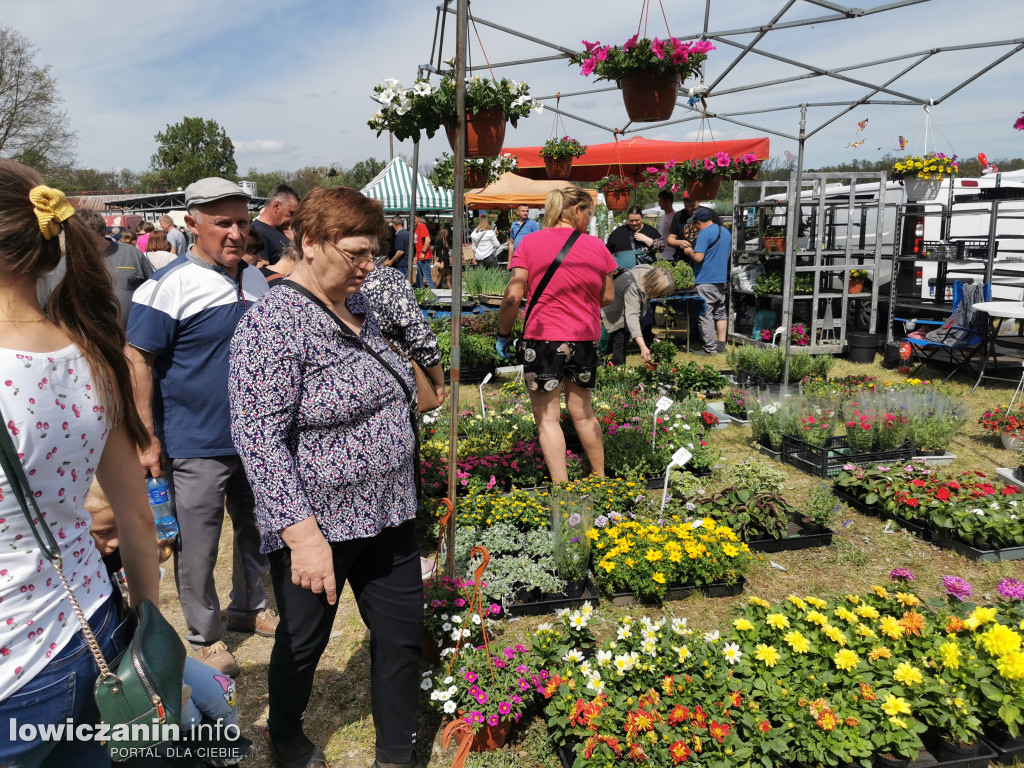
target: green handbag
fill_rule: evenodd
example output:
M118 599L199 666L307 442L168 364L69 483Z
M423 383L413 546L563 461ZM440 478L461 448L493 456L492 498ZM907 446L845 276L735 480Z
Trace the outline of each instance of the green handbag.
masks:
M104 745L112 756L124 756L123 750L143 748L177 738L181 720L182 690L186 652L178 635L151 601L145 599L129 610L135 621L135 628L128 648L112 666L108 665L86 617L63 572L60 550L50 529L42 517L7 427L0 430L0 463L41 550L56 570L77 618L100 672L95 685L94 696L103 724L109 727ZM8 423L0 413L0 422Z

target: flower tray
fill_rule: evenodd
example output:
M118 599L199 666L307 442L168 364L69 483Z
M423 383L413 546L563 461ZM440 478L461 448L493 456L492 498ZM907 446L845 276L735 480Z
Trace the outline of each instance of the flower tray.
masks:
M887 512L878 506L869 505L847 493L843 488L833 487L833 492L838 499L862 514L885 520L890 520L922 540L928 542L932 540L932 532L924 525Z
M983 743L996 753L995 761L1007 766L1013 764L1015 756L1024 759L1024 734L1015 739L1004 729L985 728L984 732Z
M918 757L910 762L908 768L986 768L996 756L995 751L982 739L978 753L973 756L966 756L955 759L942 761L938 760L936 746L934 739L928 738L928 734L925 735L924 741L927 747L920 750Z
M745 579L741 578L733 584L715 583L704 585L689 584L668 587L664 601L682 600L698 593L710 598L729 597L741 594L745 586ZM647 602L632 591L610 593L610 601L613 606L627 606Z
M494 370L494 366L483 368L473 368L463 367L460 371L460 383L465 384L469 383L474 384L482 382L489 373L493 374ZM450 370L444 370L445 382L450 382Z
M760 442L755 442L752 447L760 453L773 459L781 462L781 448L777 449L772 446L768 446Z
M985 549L976 547L956 539L949 538L923 524L886 512L879 507L869 506L849 495L842 488L832 488L835 495L842 501L863 514L874 516L882 519L891 520L924 541L929 542L938 548L950 550L977 562L993 562L1019 560L1024 560L1024 546Z
M798 512L793 512L791 516L786 536L780 539L768 538L749 540L747 543L751 551L766 553L797 550L830 545L834 534L832 530L818 525L807 520Z
M945 452L940 454L920 455L912 457L913 463L925 463L931 466L948 466L957 458L956 454Z
M600 592L589 573L576 589L569 589L563 593L542 593L539 589L527 590L522 590L516 593L512 602L505 606L504 615L511 617L541 615L555 612L562 609L575 609L587 601L597 605L600 599Z
M912 441L905 442L903 446L894 450L863 453L853 453L845 436L829 437L823 446L812 445L794 436L784 434L782 444L782 461L818 477L827 478L837 476L845 464L864 465L872 464L905 463L911 460L914 450Z
M576 755L577 743L572 743L568 744L561 744L557 746L557 753L560 761L563 768L572 768L575 761Z

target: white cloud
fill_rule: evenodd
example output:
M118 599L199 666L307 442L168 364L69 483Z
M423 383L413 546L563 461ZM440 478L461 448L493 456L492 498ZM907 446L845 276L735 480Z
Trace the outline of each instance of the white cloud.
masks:
M261 154L272 153L281 153L285 148L285 143L279 140L258 139L249 141L233 141L236 152L243 153Z

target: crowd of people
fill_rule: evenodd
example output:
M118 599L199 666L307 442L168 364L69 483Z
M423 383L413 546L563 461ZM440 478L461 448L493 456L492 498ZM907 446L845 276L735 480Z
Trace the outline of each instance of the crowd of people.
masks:
M284 184L272 191L257 219L249 221L250 194L227 179L203 178L185 188L187 240L168 217L140 233L134 246L110 235L100 215L75 209L31 169L0 159L0 359L5 364L0 409L41 509L58 536L69 583L105 654L115 659L128 641L118 571L132 603L147 598L158 604L158 562L172 556L174 580L192 655L184 680L196 692L219 684L231 706L204 715L235 720L233 680L243 672L224 640L227 632L251 633L274 640L268 673L269 715L264 737L277 762L290 768L325 766L323 750L302 729L318 663L330 638L339 594L347 582L370 634L372 711L376 733L376 766L415 766L423 576L413 521L417 510L417 384L410 361L422 368L439 403L446 395L438 343L417 304L410 281L431 285L430 266L437 260L450 279L451 232L418 219L410 237L400 216L386 221L380 204L347 187L317 188L302 198ZM651 299L671 292L671 274L646 262L671 248L693 260L713 324L720 279L717 256L728 235L698 208L665 237L632 209L606 243L587 234L593 202L588 192L569 185L548 195L542 228L522 205L509 237L510 284L499 312L498 353L510 356L510 333L523 297L531 297L519 354L551 480L568 480L559 412L562 393L594 474L604 475L602 432L591 406L602 324L612 333L615 360L623 359L625 338L637 338L648 361L639 322ZM44 723L95 722L99 715L89 693L96 675L94 659L42 552L38 552L7 477L0 493L0 573L0 714ZM108 764L109 758L99 745L32 740L0 743L0 765ZM146 493L146 477L168 477L177 513L178 539L158 544ZM231 590L223 615L215 572L225 514L231 519ZM489 222L474 229L474 247L497 247ZM263 584L268 573L276 612Z

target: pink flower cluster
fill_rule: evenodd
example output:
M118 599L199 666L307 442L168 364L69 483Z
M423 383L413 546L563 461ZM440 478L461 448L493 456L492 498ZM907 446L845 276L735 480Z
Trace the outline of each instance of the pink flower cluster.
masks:
M651 42L651 49L655 57L661 60L669 58L673 65L680 66L687 64L691 55L706 54L716 48L711 42L706 40L692 41L685 43L673 37L669 37L665 42L656 37ZM598 63L607 60L613 46L606 45L602 46L600 42L589 42L584 40L582 43L588 56L581 64L581 74L588 77L597 69ZM639 32L623 44L622 51L627 53L636 48L639 37Z
M1013 126L1016 130L1020 130L1024 131L1024 112L1022 112L1021 116L1017 118Z

